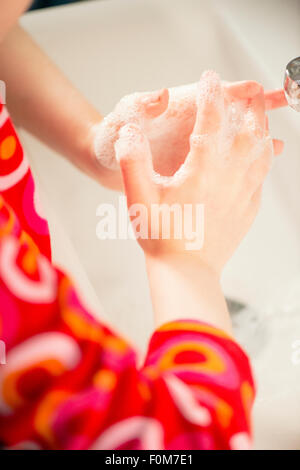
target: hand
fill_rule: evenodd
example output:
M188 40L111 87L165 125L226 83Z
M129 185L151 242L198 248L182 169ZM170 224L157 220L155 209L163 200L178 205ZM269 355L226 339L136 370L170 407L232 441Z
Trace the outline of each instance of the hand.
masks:
M137 93L126 96L118 103L114 111L107 116L101 123L92 129L95 136L95 152L100 163L107 168L118 170L119 166L115 158L114 145L117 139L120 128L128 123L136 123L149 140L153 159L153 164L155 171L162 175L167 176L173 175L184 161L189 150L189 138L195 123L197 109L196 104L197 83L150 93ZM286 101L283 90L265 92L266 110L286 105ZM221 83L225 91L235 90L239 93L250 93L257 88L257 83L252 81L231 83L227 82ZM274 154L282 152L282 142L274 140Z
M223 86L215 72L205 72L202 77L197 88L197 108L196 119L190 141L190 149L184 164L172 178L163 178L153 172L151 149L148 138L136 124L127 125L121 129L115 148L120 165L129 208L134 204L143 204L148 213L148 234L155 233L161 234L159 226L153 225L150 215L154 204L180 205L183 211L184 204L190 204L194 207L200 204L204 204L204 243L201 249L187 251L186 246L191 241L183 236L182 239L142 239L138 240L146 254L152 257L195 255L200 263L208 267L219 276L223 267L249 229L257 213L261 198L262 186L271 165L273 153L273 144L269 133L265 111L265 100L262 86L252 82L245 82L229 86ZM167 135L163 140L168 153L171 149ZM173 223L171 230L178 229ZM193 224L195 228L195 220L189 220ZM168 158L173 161L172 153Z

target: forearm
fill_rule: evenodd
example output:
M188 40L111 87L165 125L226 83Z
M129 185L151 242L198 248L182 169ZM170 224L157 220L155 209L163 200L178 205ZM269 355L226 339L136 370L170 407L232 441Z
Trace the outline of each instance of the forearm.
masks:
M0 78L6 82L7 88L7 106L15 122L71 161L81 169L101 182L109 185L109 177L116 177L110 171L102 167L95 158L93 147L93 126L101 121L102 117L98 111L89 103L40 49L31 38L20 26L15 26L0 46Z
M156 325L157 327L167 322L180 319L193 319L206 322L222 329L232 335L232 328L229 314L219 280L216 274L192 256L185 254L183 255L170 255L166 257L156 257L146 256L146 262Z

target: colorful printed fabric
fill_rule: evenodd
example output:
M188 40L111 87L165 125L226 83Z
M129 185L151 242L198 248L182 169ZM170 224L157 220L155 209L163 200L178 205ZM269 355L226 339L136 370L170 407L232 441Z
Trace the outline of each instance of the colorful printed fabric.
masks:
M38 214L37 209L38 202L33 180L29 165L26 157L6 108L0 103L0 193L8 205L14 209L9 215L14 219L14 214L19 219L19 230L23 230L24 234L28 234L38 247L41 253L50 258L51 254L49 233L47 221Z
M0 112L0 187L1 191L0 202L0 337L6 348L6 364L0 365L0 441L5 448L60 449L249 449L251 442L251 409L254 397L254 386L248 358L234 340L216 328L193 320L176 321L162 326L153 334L143 366L138 368L136 354L131 346L87 312L68 277L52 265L49 259L50 246L46 223L35 211L33 198L34 190L33 181L20 144L4 107Z

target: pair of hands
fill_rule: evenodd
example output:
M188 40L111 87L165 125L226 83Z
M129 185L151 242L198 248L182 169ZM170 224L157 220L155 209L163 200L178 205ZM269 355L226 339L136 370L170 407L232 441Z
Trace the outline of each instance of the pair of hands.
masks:
M151 214L151 204L193 204L204 204L204 224L205 236L203 248L194 253L202 263L219 275L224 265L250 227L259 208L263 182L270 168L273 154L280 154L284 143L270 138L266 110L285 105L285 99L282 91L265 93L258 83L252 81L235 83L222 82L214 72L205 72L197 84L147 94L143 93L131 95L122 99L115 109L96 129L95 149L101 164L109 168L119 168L115 156L120 164L124 187L129 206L142 203ZM186 254L186 239L173 240L138 239L139 243L149 256L176 254ZM150 225L149 230L160 230Z

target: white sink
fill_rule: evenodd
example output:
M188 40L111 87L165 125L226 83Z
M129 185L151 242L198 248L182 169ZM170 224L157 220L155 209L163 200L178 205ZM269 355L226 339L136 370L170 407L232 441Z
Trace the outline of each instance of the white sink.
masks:
M271 13L269 0L246 2L227 0L211 2L195 0L112 0L108 2L91 2L26 14L22 23L79 88L104 114L109 112L120 97L130 92L178 85L196 81L206 68L217 69L223 80L257 79L267 87L280 87L285 64L300 53L300 33L297 1L273 0ZM299 145L300 115L289 109L273 112L270 122L275 136L286 140L285 154L276 161L265 188L263 207L251 231L226 269L224 287L227 295L251 305L250 309L235 318L238 336L251 353L258 381L259 391L255 415L256 448L295 448L300 446L300 369L295 352L299 346L293 342L300 338L300 294L296 286L300 276L300 164ZM143 350L152 329L151 307L142 254L134 241L99 241L96 237L96 208L102 202L118 203L118 195L97 185L25 133L24 140L50 222L55 260L69 271L77 281L83 294L96 313L111 323Z

